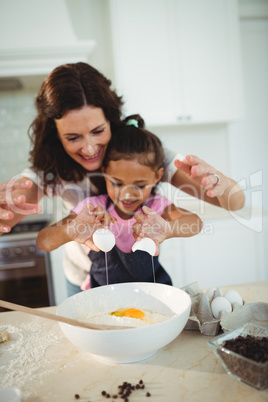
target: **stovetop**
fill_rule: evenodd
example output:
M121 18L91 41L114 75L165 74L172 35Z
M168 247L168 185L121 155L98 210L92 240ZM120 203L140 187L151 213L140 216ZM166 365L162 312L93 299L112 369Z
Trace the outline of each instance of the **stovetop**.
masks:
M19 234L25 233L38 232L45 227L48 223L48 221L46 220L39 220L41 221L31 222L21 222L14 226L9 233L6 233L2 236L8 236L12 234Z
M42 229L50 223L49 217L40 217L37 216L33 217L28 217L21 222L14 226L11 231L0 236L0 264L7 260L17 258L25 258L29 256L38 255L44 254L36 247L36 238L40 230Z

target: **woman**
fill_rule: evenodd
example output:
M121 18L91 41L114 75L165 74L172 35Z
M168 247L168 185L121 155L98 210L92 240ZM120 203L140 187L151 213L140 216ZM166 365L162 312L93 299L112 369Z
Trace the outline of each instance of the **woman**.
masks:
M6 233L26 215L40 212L40 207L36 205L45 194L61 197L68 211L72 209L81 199L102 193L105 188L101 172L103 158L113 130L124 124L122 120L122 99L110 88L111 82L95 69L84 62L59 66L44 81L36 98L37 116L30 128L30 134L33 146L30 156L31 168L24 171L22 179L16 182L11 181L0 185L0 233ZM170 181L173 185L194 196L227 209L234 210L241 208L244 204L244 195L238 184L195 156L188 155L184 161L176 160L176 154L165 149L165 170L162 181ZM79 290L80 286L90 269L86 248L81 252L81 246L71 242L65 249L64 262L64 270L67 280L69 295Z

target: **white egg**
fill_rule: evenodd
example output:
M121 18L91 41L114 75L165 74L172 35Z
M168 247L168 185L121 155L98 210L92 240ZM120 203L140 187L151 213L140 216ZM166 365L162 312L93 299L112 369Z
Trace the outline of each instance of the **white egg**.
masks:
M138 250L144 251L148 253L153 256L155 255L156 251L156 245L154 241L151 239L146 237L144 238L143 238L139 241L135 242L133 246L132 247L132 251L134 252Z
M228 299L231 304L236 303L237 303L241 306L243 305L243 301L240 295L237 291L233 290L229 290L225 292L223 296L227 299Z
M211 308L213 316L218 319L220 316L221 312L229 313L232 312L232 306L230 302L224 297L220 296L213 299L211 303Z
M105 252L109 252L115 245L115 237L113 233L108 229L103 228L95 231L93 235L93 241L96 246L102 251Z
M214 293L216 289L217 288L210 288L205 292L207 293L205 293L209 300L210 301L212 300Z

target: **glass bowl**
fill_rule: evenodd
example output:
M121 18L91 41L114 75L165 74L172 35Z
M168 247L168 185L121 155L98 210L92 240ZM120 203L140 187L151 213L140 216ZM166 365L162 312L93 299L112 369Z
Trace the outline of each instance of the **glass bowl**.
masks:
M245 337L248 335L258 338L268 338L268 328L262 327L254 324L246 323L246 324L224 333L208 341L208 344L215 354L229 375L236 379L245 383L259 390L263 390L268 387L268 360L263 363L257 362L251 359L229 350L223 346L224 342L231 339L235 339L240 336Z

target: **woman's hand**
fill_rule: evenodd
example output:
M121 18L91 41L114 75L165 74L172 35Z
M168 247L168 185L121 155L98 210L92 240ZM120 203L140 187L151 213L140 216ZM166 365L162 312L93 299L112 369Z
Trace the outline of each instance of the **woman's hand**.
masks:
M225 176L220 173L216 169L197 157L192 155L187 155L184 161L175 160L175 166L184 172L192 179L199 182L205 188L207 196L212 197L221 196L224 192L226 188L228 183L225 183Z
M97 229L109 227L111 223L117 224L116 218L110 215L100 206L95 207L89 202L85 207L80 214L79 214L73 219L67 223L66 231L70 238L70 239L82 244L84 244L92 250L99 251L99 249L94 243L92 239L93 234Z
M152 239L156 244L156 252L155 256L159 254L159 246L164 240L168 238L168 233L170 232L170 228L169 223L158 214L150 209L149 207L143 205L142 209L144 214L141 213L133 215L137 222L133 226L133 235L136 241L140 240L144 237L148 237Z
M244 206L245 198L244 194L240 186L233 180L223 174L207 163L196 156L192 155L187 155L185 161L175 160L174 163L178 170L184 172L189 180L185 184L180 177L176 179L176 173L172 184L183 189L189 194L196 196L196 191L198 188L198 197L228 210L236 210L241 208ZM189 188L192 182L193 188Z
M13 179L0 185L0 219L5 222L0 222L0 234L9 232L11 230L11 226L6 221L12 220L14 218L14 214L25 215L31 215L40 213L42 209L40 205L36 204L31 204L26 202L26 196L22 194L25 190L32 188L33 182L26 178L21 178L17 180Z

